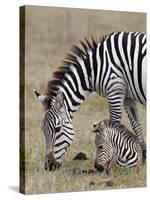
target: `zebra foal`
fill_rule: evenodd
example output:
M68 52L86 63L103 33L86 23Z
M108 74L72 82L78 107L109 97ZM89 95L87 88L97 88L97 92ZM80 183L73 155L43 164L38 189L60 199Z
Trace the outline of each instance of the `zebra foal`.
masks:
M93 125L94 129L93 132L97 133L96 134L95 141L96 147L96 151L95 168L97 168L100 172L109 170L115 163L118 166L125 167L138 166L142 164L143 162L142 149L136 135L131 132L123 125L117 122L113 122L109 120L105 120Z

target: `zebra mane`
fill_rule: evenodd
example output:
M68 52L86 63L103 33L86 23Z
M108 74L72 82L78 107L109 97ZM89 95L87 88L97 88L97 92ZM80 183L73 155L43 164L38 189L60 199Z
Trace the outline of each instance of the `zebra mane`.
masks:
M73 46L71 50L71 53L68 53L66 57L62 62L62 66L61 66L53 73L53 77L52 80L49 81L47 85L46 95L50 98L52 96L56 96L56 93L57 95L59 89L55 86L60 85L61 87L62 83L62 79L63 79L65 74L71 71L72 70L68 67L71 65L75 65L74 66L78 65L77 57L78 57L84 60L85 64L87 62L89 58L88 57L88 52L91 51L93 52L96 51L96 50L98 43L102 43L106 38L109 35L105 35L97 41L96 42L94 38L92 35L90 41L86 38L84 38L84 41L79 41L81 47L74 45Z

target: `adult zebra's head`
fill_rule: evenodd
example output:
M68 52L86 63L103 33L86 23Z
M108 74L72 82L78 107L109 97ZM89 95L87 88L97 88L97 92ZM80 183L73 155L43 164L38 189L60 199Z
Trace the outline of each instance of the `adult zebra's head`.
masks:
M106 120L96 123L93 124L93 132L97 135L95 136L96 154L95 163L94 167L98 169L97 170L101 172L106 171L111 160L112 160L113 154L114 153L112 145L108 136L106 128L107 120Z
M69 147L73 140L74 135L74 131L70 114L64 101L64 96L62 92L60 91L54 96L51 97L42 95L35 91L36 96L42 105L44 109L44 114L41 125L42 130L45 136L46 144L46 156L45 169L50 171L53 170L57 169L61 166L63 159L68 147Z

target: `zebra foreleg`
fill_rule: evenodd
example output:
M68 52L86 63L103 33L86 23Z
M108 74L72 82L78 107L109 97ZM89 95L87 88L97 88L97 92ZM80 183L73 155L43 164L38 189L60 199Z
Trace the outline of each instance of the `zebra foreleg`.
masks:
M147 158L146 157L146 146L142 132L141 127L141 125L139 121L138 113L135 101L134 100L130 98L126 98L124 102L124 106L130 122L132 128L140 143L143 153L143 159Z
M120 122L121 120L123 108L125 96L126 96L126 89L124 85L125 84L119 83L116 84L112 86L114 88L110 88L110 93L108 90L107 95L107 97L109 105L110 120L113 121L115 121Z

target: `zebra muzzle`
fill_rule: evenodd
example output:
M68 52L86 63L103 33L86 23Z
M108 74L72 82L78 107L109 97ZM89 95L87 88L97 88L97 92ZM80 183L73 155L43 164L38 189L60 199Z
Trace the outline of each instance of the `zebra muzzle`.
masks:
M58 170L60 168L61 164L57 162L56 161L55 157L54 157L53 153L48 153L50 154L46 155L45 170L47 171L51 171Z
M94 168L95 168L100 172L102 173L104 171L104 167L103 166L98 164L95 162Z

